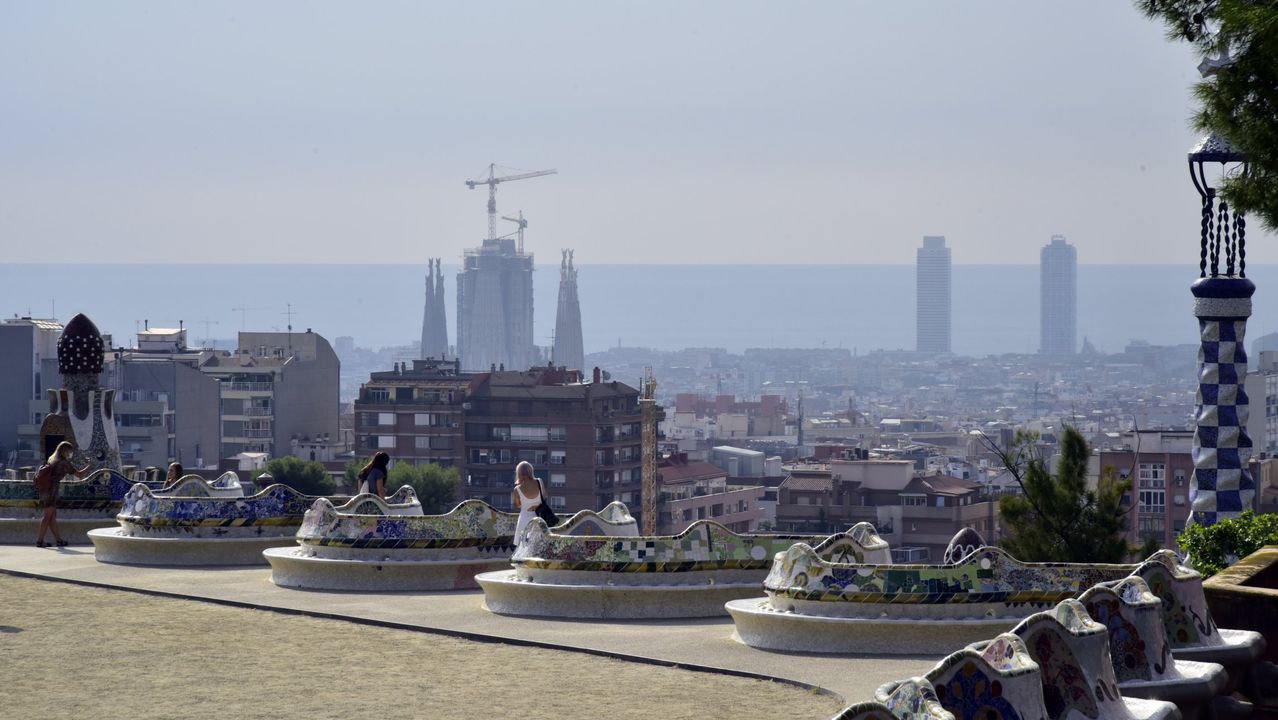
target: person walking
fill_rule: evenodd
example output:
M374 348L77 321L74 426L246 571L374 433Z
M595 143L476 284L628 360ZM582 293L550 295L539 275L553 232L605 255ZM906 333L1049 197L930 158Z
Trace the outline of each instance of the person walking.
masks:
M42 517L39 525L36 542L37 547L50 547L45 541L46 532L51 531L58 547L69 545L61 536L57 524L57 504L60 482L67 475L73 475L78 478L85 478L92 464L88 462L82 469L76 469L71 460L75 448L70 442L62 441L56 448L36 474L35 481L38 498L38 507L42 509Z
M545 499L540 480L535 477L532 464L522 460L516 467L516 481L512 493L512 502L519 512L514 533L515 543L519 542L524 530L533 517L540 516L550 525L556 524L550 518L558 520L547 504L544 508Z
M358 493L370 493L385 498L386 483L388 476L388 467L391 458L385 451L379 451L374 454L372 458L356 476L360 481Z

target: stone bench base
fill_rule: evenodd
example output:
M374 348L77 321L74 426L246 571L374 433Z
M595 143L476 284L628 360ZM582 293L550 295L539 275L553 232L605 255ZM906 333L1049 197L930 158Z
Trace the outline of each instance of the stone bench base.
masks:
M1193 720L1201 716L1213 716L1209 706L1213 698L1224 690L1229 678L1220 664L1177 660L1174 666L1180 677L1154 681L1129 681L1118 684L1122 696L1172 702L1180 708L1184 720Z
M267 564L261 553L268 548L295 545L293 533L285 535L250 537L197 538L191 537L163 538L128 536L118 527L93 530L87 534L95 547L95 558L101 562L136 565L179 566L205 566L260 565Z
M324 558L302 555L302 548L296 547L275 547L264 551L263 556L272 568L271 580L278 586L298 589L377 592L471 589L479 587L475 580L477 574L510 568L509 558L474 558L438 560L384 560L384 551L377 551L378 558L369 560Z
M945 655L970 643L988 639L1015 626L1019 620L1014 618L945 619L932 621L913 619L835 617L798 614L773 610L764 596L727 602L726 609L735 622L734 638L747 645L762 649L824 654Z
M521 580L513 569L477 575L475 579L485 592L485 609L498 614L593 619L658 619L712 617L725 615L724 603L759 593L759 582L693 585L575 584L556 584ZM646 576L653 580L662 579L650 573Z
M1176 659L1215 663L1222 665L1227 669L1250 665L1259 659L1265 648L1265 641L1259 633L1252 631L1229 629L1217 629L1225 643L1221 645L1174 648L1172 653Z
M90 542L88 532L95 529L117 527L117 523L113 515L109 516L105 515L99 518L75 518L59 517L58 526L63 538L73 544L85 545ZM39 516L32 518L0 518L0 544L34 545L40 522ZM46 541L53 543L53 537L50 532L46 537Z

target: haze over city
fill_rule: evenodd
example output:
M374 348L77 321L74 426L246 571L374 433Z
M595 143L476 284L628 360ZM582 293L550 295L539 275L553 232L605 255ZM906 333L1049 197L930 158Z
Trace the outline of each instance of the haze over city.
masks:
M1188 124L1195 59L1127 3L998 2L971 4L703 2L620 5L589 3L376 4L307 3L182 5L127 3L9 4L0 27L0 89L7 101L0 142L0 223L10 262L167 263L423 263L427 255L454 258L484 236L484 191L467 191L462 180L481 176L488 162L529 170L557 167L559 175L505 186L497 194L501 211L527 211L529 250L548 261L562 247L576 247L579 263L909 264L923 234L946 234L959 264L1031 264L1051 233L1066 233L1084 263L1191 262L1197 205L1186 179L1184 154L1199 135ZM1274 243L1253 226L1252 263L1278 262Z

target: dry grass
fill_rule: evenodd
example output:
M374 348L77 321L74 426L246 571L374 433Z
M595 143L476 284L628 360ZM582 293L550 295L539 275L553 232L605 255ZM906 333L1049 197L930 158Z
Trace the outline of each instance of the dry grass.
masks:
M236 608L0 575L0 718L70 718L340 718L659 718L666 719L829 718L840 709L836 700L786 685L637 664L574 653L467 641L429 634Z

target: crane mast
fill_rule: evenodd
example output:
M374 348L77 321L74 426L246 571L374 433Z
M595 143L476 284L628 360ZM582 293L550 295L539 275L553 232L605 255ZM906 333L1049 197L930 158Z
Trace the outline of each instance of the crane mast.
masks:
M496 188L499 183L532 178L553 174L557 174L557 170L553 169L521 173L513 175L497 176L495 172L497 166L490 162L487 179L468 180L464 182L468 188L473 189L480 185L487 185L489 192L487 208L488 216L488 241L497 239L496 226L497 215L496 202Z

